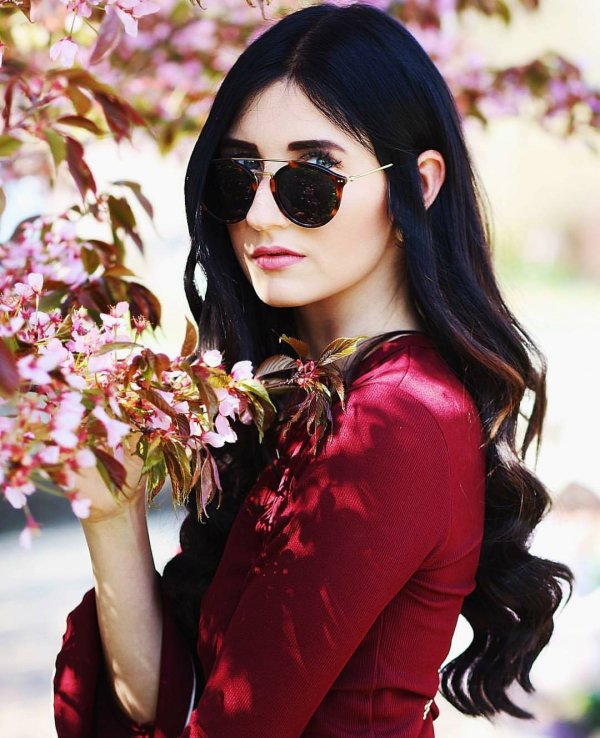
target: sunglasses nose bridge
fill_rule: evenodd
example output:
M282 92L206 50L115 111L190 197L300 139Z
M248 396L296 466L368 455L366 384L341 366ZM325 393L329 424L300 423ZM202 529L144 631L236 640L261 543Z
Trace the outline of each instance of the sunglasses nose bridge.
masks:
M258 171L254 170L253 173L255 177L257 184L261 184L261 179L259 178L266 175L272 178L275 176L273 172L265 171Z

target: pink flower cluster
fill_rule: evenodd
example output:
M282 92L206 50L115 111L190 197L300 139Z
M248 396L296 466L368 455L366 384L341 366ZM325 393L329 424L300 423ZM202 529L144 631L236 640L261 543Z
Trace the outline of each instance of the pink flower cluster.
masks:
M27 274L33 272L39 273L47 281L61 283L73 288L78 286L89 278L82 261L82 249L87 248L86 243L77 240L75 223L63 217L57 216L41 216L23 224L18 238L12 239L0 245L0 293L4 293Z
M162 354L154 354L137 342L147 327L145 319L130 320L128 303L120 302L94 322L84 307L73 308L64 316L59 308L41 310L39 301L44 298L45 277L40 271L18 276L21 267L34 261L52 275L66 265L48 261L36 248L34 236L21 254L3 246L6 259L0 273L0 341L11 350L18 377L18 390L0 399L0 492L14 508L24 508L27 523L20 537L21 545L28 546L39 527L26 502L36 488L64 495L70 502L73 513L82 519L89 515L90 501L78 493L75 472L102 463L101 452L120 462L124 460L123 438L140 432L155 451L163 444L178 444L190 457L208 446L218 447L238 440L230 422L238 418L245 424L252 423L248 387L257 390L250 361L238 361L227 374L219 350L205 351L193 372L184 358L170 359ZM216 399L212 411L199 401L199 387L203 382ZM73 254L65 272L77 281L80 276ZM216 463L208 452L217 486L220 490Z

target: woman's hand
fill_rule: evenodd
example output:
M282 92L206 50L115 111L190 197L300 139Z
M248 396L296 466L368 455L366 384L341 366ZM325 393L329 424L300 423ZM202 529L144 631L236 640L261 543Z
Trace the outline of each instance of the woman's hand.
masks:
M77 486L80 496L91 500L90 513L89 517L81 519L82 524L93 524L126 515L130 507L141 504L145 499L146 475L142 475L143 461L134 452L140 434L123 439L124 459L122 463L126 472L126 481L116 500L107 487L96 466L84 469L76 473Z

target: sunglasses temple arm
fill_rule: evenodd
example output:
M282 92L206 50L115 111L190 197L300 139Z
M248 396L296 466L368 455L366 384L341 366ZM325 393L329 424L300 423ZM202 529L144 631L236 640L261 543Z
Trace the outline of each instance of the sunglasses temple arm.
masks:
M393 166L393 163L389 163L389 164L376 168L358 175L349 176L347 181L351 181L377 171Z

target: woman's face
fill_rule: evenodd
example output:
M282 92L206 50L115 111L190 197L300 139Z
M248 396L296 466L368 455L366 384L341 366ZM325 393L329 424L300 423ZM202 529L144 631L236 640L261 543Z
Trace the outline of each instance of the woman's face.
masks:
M365 308L382 299L381 291L391 294L398 289L400 249L396 248L393 226L387 215L387 181L382 169L345 185L338 213L326 225L316 228L304 228L293 223L280 211L270 190L269 177L263 176L245 221L227 226L232 245L240 265L261 300L272 307L298 307L310 305L345 313L345 305L353 304L353 309ZM277 82L265 90L229 130L228 138L244 141L246 145L230 145L224 140L220 156L253 156L258 158L297 159L324 164L342 175L358 175L381 166L375 156L325 117L296 86ZM272 270L263 269L252 256L256 247L278 245L299 252L303 258L288 266ZM315 147L298 150L290 146L293 141L328 140L341 148L325 147L325 156L313 154ZM280 162L261 162L265 170L274 172L285 164Z

